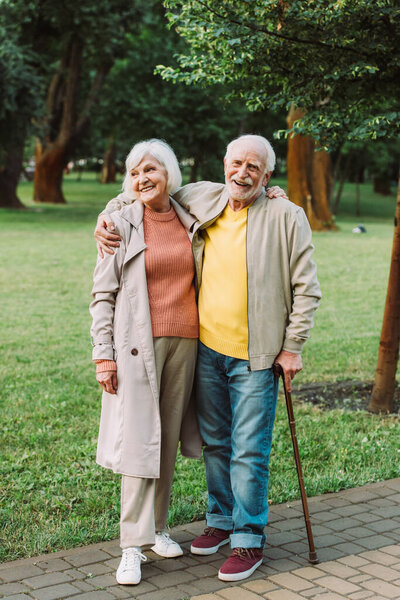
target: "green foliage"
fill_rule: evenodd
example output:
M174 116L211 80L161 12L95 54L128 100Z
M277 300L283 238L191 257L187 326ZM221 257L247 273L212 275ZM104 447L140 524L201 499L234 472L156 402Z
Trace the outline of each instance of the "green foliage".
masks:
M0 406L2 438L0 468L0 560L10 560L117 537L119 516L119 477L97 466L95 460L101 394L91 361L89 305L92 273L96 258L93 229L96 216L111 195L116 194L121 184L101 186L89 173L79 183L73 175L67 176L65 186L68 205L34 206L30 200L32 184L23 183L18 191L28 206L26 211L3 210L0 215L0 284L3 291L0 354ZM355 219L340 219L341 232L315 235L316 256L324 298L316 317L316 324L305 350L303 371L297 382L371 379L374 370L392 229L393 197L381 199L363 185L361 206L368 234L357 237L350 232ZM312 495L399 476L399 417L381 418L361 412L327 411L295 404L299 444L308 493ZM206 507L206 487L203 462L178 458L169 519L170 525L203 518ZM270 496L273 502L287 501L299 496L285 409L281 400L278 410L271 461ZM354 189L352 185L346 187L341 205L350 211ZM379 211L381 219L364 216L372 210Z
M245 98L249 107L256 110L266 107L276 109L288 107L291 102L307 111L305 118L295 124L294 131L308 133L325 147L347 139L374 139L381 136L396 135L399 131L400 114L398 104L400 85L400 9L397 0L314 0L310 2L271 0L227 0L216 5L206 0L165 0L170 23L187 42L186 51L179 56L179 68L160 66L159 71L169 80L208 84L222 83L231 85L233 94Z

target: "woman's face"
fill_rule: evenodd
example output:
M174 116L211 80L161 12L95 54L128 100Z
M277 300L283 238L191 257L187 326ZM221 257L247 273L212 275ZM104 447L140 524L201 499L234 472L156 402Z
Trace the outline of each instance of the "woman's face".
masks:
M130 175L133 189L136 198L151 208L155 208L159 205L166 202L169 204L169 198L167 188L168 179L166 169L152 156L148 153L137 166L130 171Z

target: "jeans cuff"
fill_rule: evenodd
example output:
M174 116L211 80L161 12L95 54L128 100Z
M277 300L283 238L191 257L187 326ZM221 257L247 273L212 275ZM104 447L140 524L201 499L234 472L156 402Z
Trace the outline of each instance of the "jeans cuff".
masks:
M206 513L206 522L208 527L213 527L225 530L230 532L233 528L233 521L231 516L228 516L210 513Z
M240 547L243 548L263 548L265 543L266 537L265 535L259 535L244 533L231 533L230 540L230 544L232 548Z

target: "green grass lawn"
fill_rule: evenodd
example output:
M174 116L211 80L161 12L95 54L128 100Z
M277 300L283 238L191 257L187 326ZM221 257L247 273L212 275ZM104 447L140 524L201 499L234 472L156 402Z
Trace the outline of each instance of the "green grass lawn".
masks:
M109 198L118 192L119 185L102 186L89 174L79 183L73 174L66 178L65 191L68 202L66 206L32 205L30 183L21 184L20 195L28 207L25 211L2 210L0 214L1 356L1 376L0 407L1 412L0 559L8 560L117 537L119 513L119 477L95 465L95 452L100 405L100 389L95 380L89 335L90 318L88 310L92 273L96 257L95 245L92 235L96 216ZM345 187L338 232L315 234L316 257L324 299L316 316L316 325L304 354L304 372L296 379L300 383L346 379L371 380L374 375L391 250L394 197L384 198L373 195L368 184L362 186L361 218L352 217L355 203L354 187L350 184ZM308 405L296 405L296 419L307 489L310 495L400 476L399 416L379 417L362 412L323 411ZM203 463L178 458L170 515L171 525L202 517L207 506ZM280 401L275 431L271 463L270 497L274 503L299 497L285 410ZM367 235L353 235L350 230L361 221L367 228Z

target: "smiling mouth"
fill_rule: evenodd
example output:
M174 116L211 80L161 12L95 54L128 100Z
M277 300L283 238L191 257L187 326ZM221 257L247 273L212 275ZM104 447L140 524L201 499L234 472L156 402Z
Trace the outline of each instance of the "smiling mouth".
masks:
M242 183L235 180L232 181L238 186L241 187L249 187L250 184L246 183Z
M147 187L143 188L139 191L142 193L145 193L155 188L153 187L155 186L149 186Z

